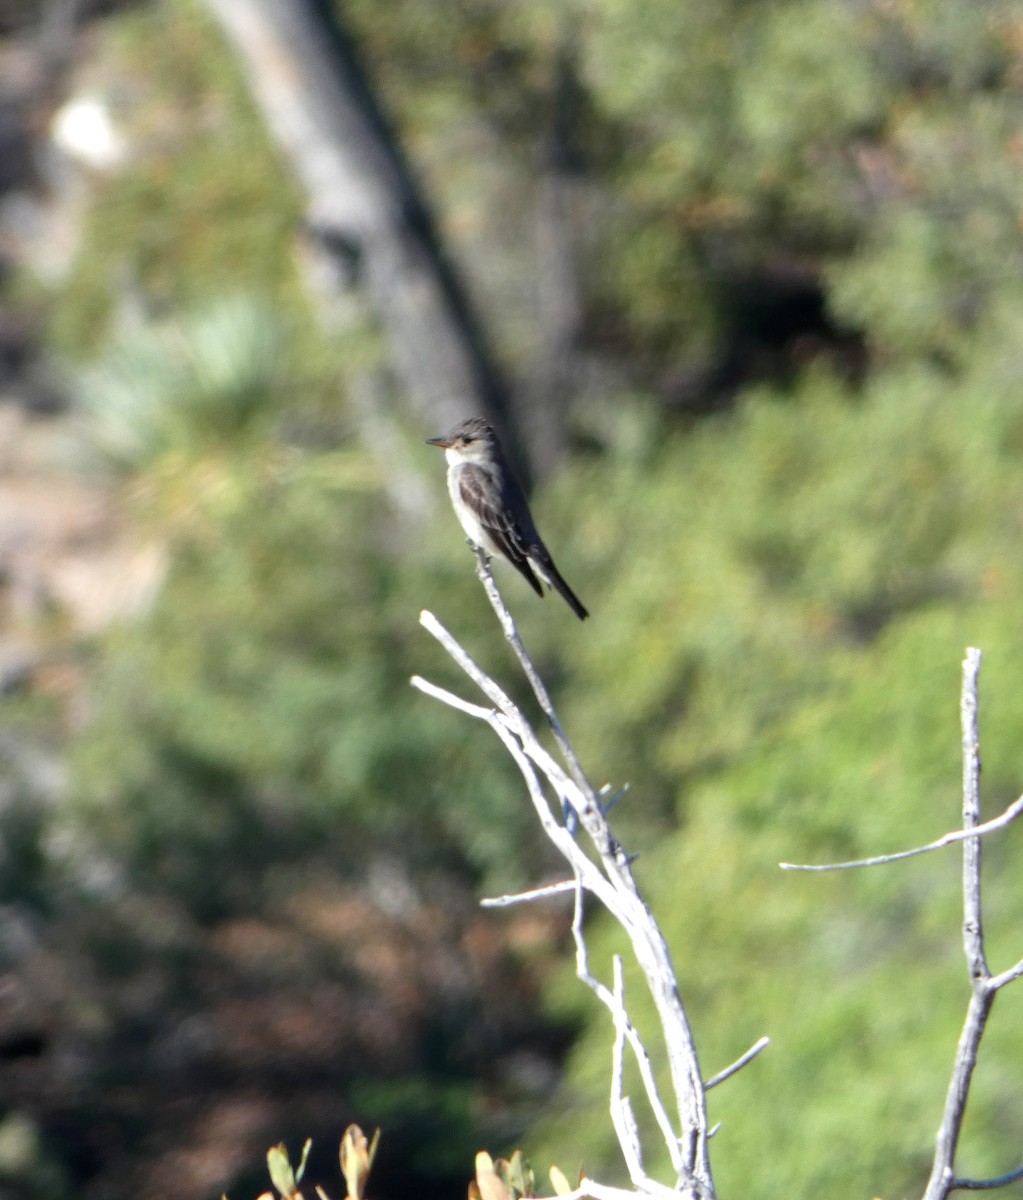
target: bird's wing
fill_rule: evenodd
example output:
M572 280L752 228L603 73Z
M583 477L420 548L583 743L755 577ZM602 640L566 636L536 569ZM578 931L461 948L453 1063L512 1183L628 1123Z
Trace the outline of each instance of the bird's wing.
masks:
M495 549L517 568L539 595L544 596L540 579L560 594L581 620L590 615L558 571L534 526L527 502L514 479L506 473L503 477L503 490L499 490L494 476L484 469L473 464L463 464L458 474L458 488L463 503L471 510Z
M459 491L463 500L473 511L485 533L497 550L517 569L538 596L542 596L544 592L530 562L532 546L530 535L536 536L526 507L526 520L531 527L524 530L510 513L527 504L524 497L518 506L513 502L520 497L509 497L495 490L492 477L482 468L468 462L459 472Z
M503 497L495 493L493 482L484 470L472 464L465 464L459 474L459 489L463 500L474 513L487 533L501 552L517 565L526 560L528 547L517 524L509 514L508 506L503 503Z

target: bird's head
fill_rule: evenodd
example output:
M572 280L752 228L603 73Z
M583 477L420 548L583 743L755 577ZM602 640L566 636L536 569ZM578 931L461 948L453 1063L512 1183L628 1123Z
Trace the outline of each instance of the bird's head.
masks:
M426 443L445 449L449 462L461 462L490 461L500 453L496 436L492 426L482 418L472 417L461 422L445 435L429 439Z

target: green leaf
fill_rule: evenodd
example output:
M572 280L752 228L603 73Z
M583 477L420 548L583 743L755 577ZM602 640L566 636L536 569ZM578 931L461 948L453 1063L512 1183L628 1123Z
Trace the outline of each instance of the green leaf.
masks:
M276 1189L285 1200L295 1195L297 1188L296 1178L291 1166L287 1149L283 1142L270 1149L267 1153L267 1161L271 1179Z

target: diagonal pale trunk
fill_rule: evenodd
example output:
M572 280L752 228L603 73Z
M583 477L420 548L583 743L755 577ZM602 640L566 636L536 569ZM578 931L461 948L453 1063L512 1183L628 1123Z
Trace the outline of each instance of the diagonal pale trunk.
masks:
M514 446L519 446L503 383L455 273L445 256L425 203L359 65L354 48L325 0L206 0L240 59L255 99L307 196L307 220L320 252L333 259L333 276L363 287L387 337L392 361L414 417L432 436L471 414L485 415Z

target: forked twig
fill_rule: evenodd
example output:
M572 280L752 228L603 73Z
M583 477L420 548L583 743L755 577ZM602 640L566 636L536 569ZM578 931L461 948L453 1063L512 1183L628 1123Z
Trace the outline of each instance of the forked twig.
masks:
M576 896L573 932L576 942L577 974L611 1012L616 1032L612 1082L615 1129L637 1194L714 1200L714 1185L710 1168L705 1093L691 1031L679 994L673 965L665 940L632 875L631 861L611 831L598 792L589 781L565 733L543 681L523 645L482 554L477 556L477 573L559 747L564 765L544 748L531 724L499 685L485 673L431 613L421 613L421 622L488 699L490 707L470 702L417 676L411 681L417 689L491 726L517 765L545 833L570 865L573 879L484 902L493 907L544 899L572 889ZM582 927L583 895L589 892L613 915L626 932L655 1003L667 1052L677 1116L673 1119L660 1098L651 1058L625 1009L621 988L609 988L590 972ZM669 1153L676 1176L673 1186L659 1183L644 1173L638 1130L630 1103L620 1092L624 1046L628 1046L638 1066L646 1099ZM592 859L563 820L568 808L575 812L596 854ZM621 1193L585 1179L578 1192L598 1200ZM719 1083L736 1072L763 1047L759 1044L714 1080Z
M621 999L593 976L589 968L588 948L583 934L584 894L580 881L577 885L572 927L576 950L576 975L612 1013L617 1035L629 1041L639 1068L647 1097L669 1152L675 1171L681 1173L684 1169L679 1150L679 1142L660 1097L650 1056L625 1011Z
M816 866L781 864L784 869L811 871L843 870L895 862L957 843L962 843L963 937L971 994L955 1057L943 1114L935 1139L935 1153L923 1200L946 1200L953 1190L982 1190L1000 1187L1023 1177L1023 1167L996 1178L981 1180L956 1177L954 1167L973 1075L977 1064L980 1044L998 991L1023 975L1023 959L998 975L991 975L986 956L982 898L982 837L1007 826L1023 812L1023 796L1016 800L996 818L981 823L979 715L978 681L982 655L978 649L968 648L963 664L961 702L963 779L962 828L924 846L912 850L851 862Z

